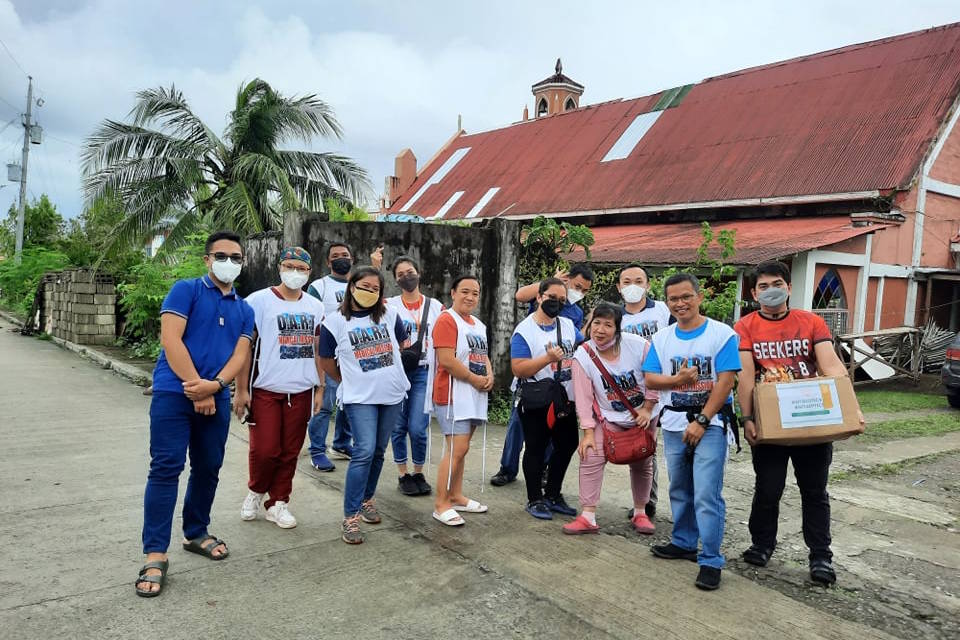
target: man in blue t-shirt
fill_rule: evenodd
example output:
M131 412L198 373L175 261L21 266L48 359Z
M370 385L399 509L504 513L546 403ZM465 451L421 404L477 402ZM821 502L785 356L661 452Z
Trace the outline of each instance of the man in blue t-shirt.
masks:
M664 408L660 423L669 478L669 493L674 525L670 544L651 546L652 553L660 558L697 561L701 568L694 584L700 589L711 590L719 587L724 558L720 550L725 525L725 503L721 492L731 430L737 428L732 422L732 391L741 366L738 351L739 339L731 327L702 315L699 310L704 297L696 276L686 273L680 273L666 279L664 293L669 310L678 322L654 333L643 368L647 388L661 390L660 400ZM698 555L698 542L703 545Z
M153 375L153 391L150 412L150 466L144 498L143 550L147 562L141 570L135 585L137 595L147 597L159 595L163 588L168 567L167 556L180 476L189 450L191 468L182 514L185 550L202 555L212 560L222 560L228 556L227 544L207 531L229 428L231 410L229 385L239 372L250 352L254 326L254 311L237 294L232 284L241 271L244 258L240 237L233 232L221 231L208 236L203 260L210 271L200 278L175 282L161 307L161 343L163 348Z
M561 307L559 316L570 319L579 333L582 329L584 313L579 304L591 287L595 277L593 272L586 263L573 264L569 271L559 270L554 276L564 281L567 287L567 300ZM493 486L503 486L514 481L519 471L519 464L523 443L523 431L515 407L511 411L500 464L500 468L490 481ZM528 315L537 309L537 298L539 291L540 281L519 288L514 296L518 303L528 303ZM552 451L552 444L548 449L546 456L548 462Z

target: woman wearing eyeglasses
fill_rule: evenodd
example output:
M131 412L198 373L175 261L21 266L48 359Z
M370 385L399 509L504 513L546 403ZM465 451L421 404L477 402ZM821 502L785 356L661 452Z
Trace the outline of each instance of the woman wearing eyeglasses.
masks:
M241 508L241 519L251 521L258 517L262 500L266 519L281 528L294 528L298 522L288 508L297 462L305 437L310 414L318 410L324 396L315 392L320 383L320 369L315 347L324 312L323 303L303 292L311 271L311 257L302 247L288 247L281 252L279 263L280 284L257 291L245 298L255 313L256 334L253 357L242 370L238 378L233 407L238 418L245 418L249 431L249 490Z
M570 320L558 315L567 300L567 287L559 278L549 278L539 283L538 309L518 324L511 340L511 368L521 387L520 418L524 433L525 447L522 463L528 499L527 512L537 519L552 519L552 512L573 516L577 511L568 505L561 494L562 483L571 458L578 445L577 420L572 402L566 412L558 416L553 407L531 408L523 402L522 384L553 378L562 385L569 399L573 399L571 364L576 345L583 341L583 336ZM550 459L545 496L541 485L547 444L552 441L555 448Z
M342 525L342 540L349 544L360 544L365 540L359 523L377 524L382 520L373 501L384 460L384 452L399 415L402 402L410 386L399 352L409 344L407 331L396 310L386 307L384 300L384 278L374 267L358 267L351 272L343 301L338 312L326 315L321 332L319 352L323 371L339 384L338 401L345 412L353 431L354 443L353 455L347 469L344 493L344 519Z

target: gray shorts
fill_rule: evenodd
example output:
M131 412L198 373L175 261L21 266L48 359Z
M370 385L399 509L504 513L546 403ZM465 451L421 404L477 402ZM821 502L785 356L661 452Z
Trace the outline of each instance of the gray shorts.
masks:
M482 427L485 421L477 419L454 420L451 418L447 418L447 406L436 406L435 415L441 431L442 435L471 435L473 428Z

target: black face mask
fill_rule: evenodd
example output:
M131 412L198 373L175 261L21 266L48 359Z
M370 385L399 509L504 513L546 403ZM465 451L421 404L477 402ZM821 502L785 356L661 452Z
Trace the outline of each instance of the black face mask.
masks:
M347 274L350 272L352 265L352 260L349 258L338 258L331 261L331 270L335 273L342 276Z
M412 292L418 287L420 281L419 276L415 275L408 275L398 279L398 284L403 291Z
M545 298L540 304L540 308L546 316L552 319L558 317L561 305L559 300L549 298Z

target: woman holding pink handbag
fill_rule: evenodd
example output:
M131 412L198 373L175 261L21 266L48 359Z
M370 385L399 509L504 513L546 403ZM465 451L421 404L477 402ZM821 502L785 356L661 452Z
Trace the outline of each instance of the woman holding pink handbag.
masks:
M596 514L607 458L604 449L604 430L613 436L631 429L650 429L652 443L656 442L657 420L652 416L659 399L659 392L645 388L642 364L649 349L648 341L640 336L621 333L622 309L610 303L601 303L593 311L589 340L577 348L572 366L575 403L582 433L578 450L581 461L579 472L580 500L582 511L574 521L563 527L563 533L573 535L597 532ZM629 463L635 517L631 520L635 530L643 534L653 534L656 529L644 511L650 492L653 471L652 458L648 456Z

